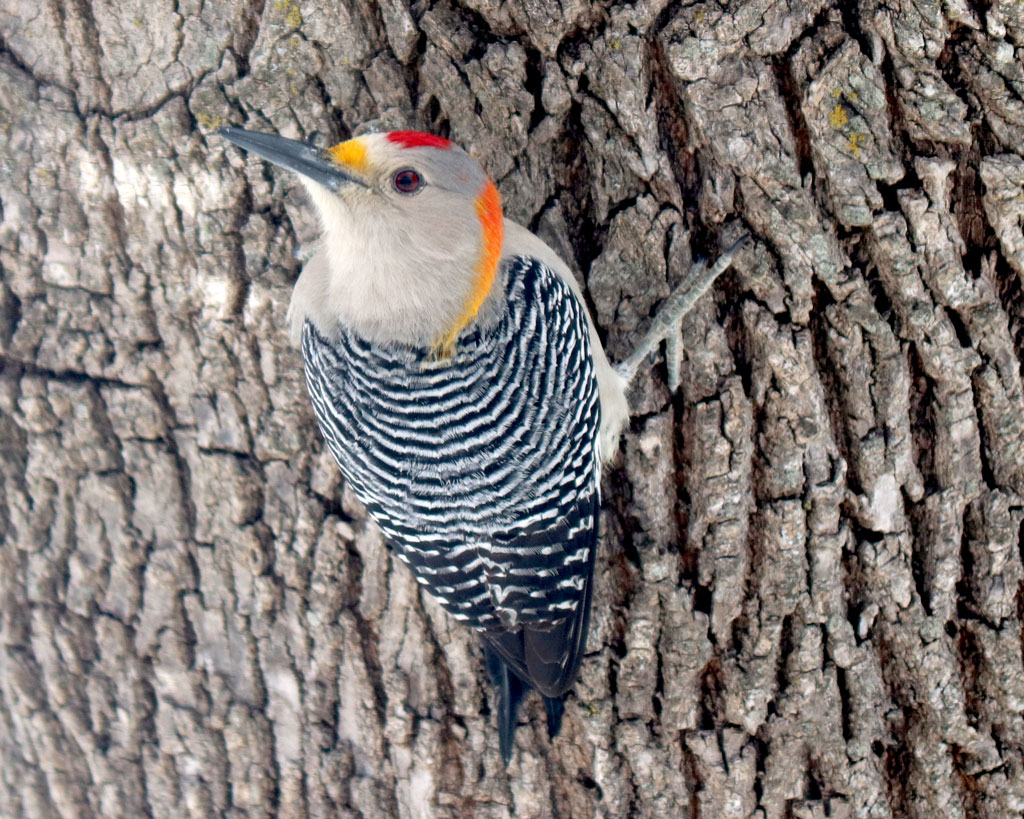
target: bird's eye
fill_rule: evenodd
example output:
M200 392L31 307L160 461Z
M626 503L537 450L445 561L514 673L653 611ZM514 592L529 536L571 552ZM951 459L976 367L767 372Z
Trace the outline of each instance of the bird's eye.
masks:
M394 187L399 193L408 194L414 193L419 190L422 185L421 177L413 170L409 168L405 168L397 171L393 174L392 181Z

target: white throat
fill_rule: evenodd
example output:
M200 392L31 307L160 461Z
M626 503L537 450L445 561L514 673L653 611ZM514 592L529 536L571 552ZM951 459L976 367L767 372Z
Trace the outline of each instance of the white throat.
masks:
M481 227L475 214L447 207L444 213L431 213L427 201L420 202L414 219L367 189L355 188L345 192L350 202L359 196L358 207L350 207L346 200L314 183L305 183L323 223L322 246L304 268L294 290L288 315L293 337L297 337L306 318L328 337L342 325L369 341L428 347L435 345L454 324L468 300L480 255ZM495 285L477 319L483 323L494 319L500 282Z

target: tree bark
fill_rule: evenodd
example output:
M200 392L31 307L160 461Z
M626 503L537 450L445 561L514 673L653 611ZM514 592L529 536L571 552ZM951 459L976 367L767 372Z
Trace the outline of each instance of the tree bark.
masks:
M623 4L502 0L227 1L222 3L9 0L0 12L0 533L0 815L16 817L591 817L1004 817L1024 814L1024 707L1022 537L1024 510L1024 5L1014 0L816 0ZM214 131L227 123L331 142L368 128L415 127L447 135L468 149L497 181L508 216L532 227L576 267L612 358L622 358L696 254L712 256L747 230L756 238L683 325L682 390L670 396L663 362L640 374L632 426L606 479L589 651L558 738L548 741L540 700L528 700L508 769L498 755L494 708L476 637L423 596L344 487L316 429L284 317L301 247L316 239L316 220L292 177L232 150Z

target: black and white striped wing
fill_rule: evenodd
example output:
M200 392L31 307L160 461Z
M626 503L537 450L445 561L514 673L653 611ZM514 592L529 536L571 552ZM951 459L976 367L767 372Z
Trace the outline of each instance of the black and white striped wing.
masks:
M512 576L513 584L503 576L495 579L496 585L512 590L503 603L516 617L527 607L525 597L534 605L541 600L543 616L523 617L519 622L520 628L489 629L483 633L484 638L520 678L528 681L546 696L558 697L572 684L586 647L597 535L598 496L596 492L578 503L565 518L554 526L532 527L505 537L496 537L494 547L499 557L507 556L506 572Z
M596 532L599 485L598 434L600 407L584 309L563 281L535 259L513 259L504 270L507 308L496 328L462 335L451 359L439 365L429 359L429 351L372 344L342 330L336 338L326 339L308 321L302 334L307 383L321 430L350 485L419 582L454 616L481 630L518 674L531 681L531 657L547 663L560 643L562 671L550 668L541 675L552 682L541 689L556 689L562 676L570 681L582 649ZM521 651L499 636L503 631L522 637Z

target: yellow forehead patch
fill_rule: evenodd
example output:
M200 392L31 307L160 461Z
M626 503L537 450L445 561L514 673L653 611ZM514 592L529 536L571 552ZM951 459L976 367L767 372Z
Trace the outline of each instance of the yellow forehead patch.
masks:
M360 138L353 138L329 148L327 152L337 163L358 172L364 171L368 163L366 146Z

